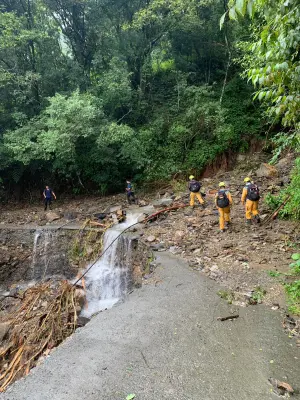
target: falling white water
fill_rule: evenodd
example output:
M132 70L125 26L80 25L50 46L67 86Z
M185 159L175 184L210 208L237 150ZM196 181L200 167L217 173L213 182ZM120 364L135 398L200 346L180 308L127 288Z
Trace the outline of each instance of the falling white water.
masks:
M115 225L106 231L104 238L103 249L108 249L85 276L87 292L87 308L83 310L82 315L88 317L99 311L110 308L126 295L128 280L128 264L125 260L130 261L130 240L120 242L123 240L122 236L116 239L123 230L137 222L140 214L128 214L125 223ZM125 245L120 250L126 253L122 258L122 254L116 254L121 242Z
M53 234L53 232L47 230L35 231L33 251L32 266L32 279L39 279L44 278L47 272L50 257L49 252Z

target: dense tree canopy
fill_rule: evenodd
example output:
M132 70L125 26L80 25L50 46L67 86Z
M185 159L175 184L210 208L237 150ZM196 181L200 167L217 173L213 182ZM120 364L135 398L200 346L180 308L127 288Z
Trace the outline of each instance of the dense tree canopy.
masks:
M84 191L112 192L120 189L126 176L135 177L137 181L167 179L179 172L185 174L191 170L199 172L219 155L227 151L245 150L254 136L264 135L268 117L257 106L258 99L272 101L267 114L276 117L283 125L285 132L299 128L299 91L299 23L299 6L297 12L296 0L280 1L282 14L275 18L277 8L266 14L264 0L246 0L233 3L221 0L88 0L3 0L0 10L0 171L3 185L11 191L16 187L29 189L39 187L47 181L75 192ZM257 18L258 23L246 18L239 25L226 17L238 18L238 14L245 15L247 6L252 18ZM257 87L257 100L253 99L253 85L241 76L244 70ZM220 18L223 29L219 30ZM289 9L289 18L284 7Z

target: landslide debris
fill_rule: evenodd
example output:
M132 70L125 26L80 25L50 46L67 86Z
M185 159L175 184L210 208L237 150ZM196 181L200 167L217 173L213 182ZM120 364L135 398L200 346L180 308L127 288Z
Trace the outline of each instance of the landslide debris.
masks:
M0 338L0 391L4 391L12 382L29 373L30 369L34 367L39 361L41 357L45 357L49 355L50 351L57 346L66 338L72 334L76 328L78 323L78 316L85 302L85 297L84 292L80 287L76 287L66 281L56 282L52 281L40 284L26 290L23 294L19 293L17 297L19 299L9 312L3 313L0 328L1 335ZM5 307L2 302L1 309Z

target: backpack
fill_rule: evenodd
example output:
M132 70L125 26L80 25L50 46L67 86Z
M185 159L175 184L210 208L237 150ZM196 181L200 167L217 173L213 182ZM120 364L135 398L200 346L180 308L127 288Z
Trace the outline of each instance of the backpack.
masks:
M189 189L191 192L196 193L200 191L201 186L200 182L196 181L192 181L191 183L190 181Z
M225 191L222 190L218 192L217 196L216 203L219 208L225 208L229 206L230 204L229 200Z
M254 184L250 184L247 189L247 199L251 200L252 201L258 201L260 199L260 195L258 186Z

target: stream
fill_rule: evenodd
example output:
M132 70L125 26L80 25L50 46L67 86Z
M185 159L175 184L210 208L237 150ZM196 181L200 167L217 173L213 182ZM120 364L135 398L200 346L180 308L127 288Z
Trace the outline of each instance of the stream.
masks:
M98 312L110 308L124 298L130 286L131 282L130 270L129 266L131 258L131 241L130 237L121 235L117 240L115 240L120 234L124 230L137 222L142 213L140 211L127 214L126 222L114 225L105 232L103 243L104 254L102 256L85 276L87 303L87 308L82 311L82 316L89 317Z

